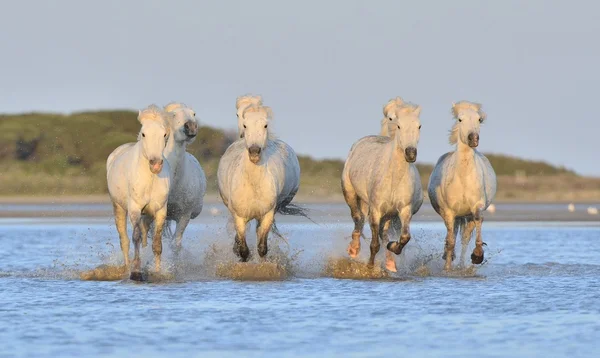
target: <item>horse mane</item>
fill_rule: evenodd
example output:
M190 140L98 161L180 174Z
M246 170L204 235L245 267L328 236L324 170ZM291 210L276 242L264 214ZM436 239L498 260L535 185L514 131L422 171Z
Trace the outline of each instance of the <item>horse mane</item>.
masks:
M420 106L416 104L409 102L404 102L397 106L397 111L403 114L409 114L414 112L420 108Z
M144 121L153 121L163 125L169 135L170 133L170 126L168 122L168 113L156 105L153 104L138 112L138 121L143 124ZM141 136L141 129L138 135L138 141Z
M481 123L484 123L487 117L485 113L482 109L482 105L478 103L463 100L453 104L451 112L455 120L458 119L459 112L466 110L472 110L478 113L481 119L482 119ZM449 143L453 145L458 143L458 121L455 121L454 125L450 131L449 138Z
M383 113L386 118L388 117L388 114L390 110L398 106L401 106L404 102L404 100L400 97L399 96L395 98L389 100L386 105L384 105L383 109Z
M263 106L262 104L250 104L243 110L242 114L242 118L244 118L247 113L255 113L264 114L269 122L273 119L273 115L272 110L271 108L267 106ZM270 125L267 129L268 135L269 140L275 140L276 136L272 133Z
M259 94L255 96L250 94L246 94L246 95L241 96L236 99L236 109L238 110L244 105L250 105L254 104L262 106L262 98Z
M166 112L170 112L180 108L189 108L186 104L178 102L174 102L174 101L169 103L164 107L164 111Z

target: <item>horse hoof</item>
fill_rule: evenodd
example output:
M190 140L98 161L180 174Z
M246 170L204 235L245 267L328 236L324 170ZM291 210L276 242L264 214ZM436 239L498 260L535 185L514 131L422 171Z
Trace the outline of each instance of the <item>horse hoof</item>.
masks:
M477 265L482 263L484 259L484 254L482 250L481 255L477 255L474 253L471 254L471 257L472 263Z
M138 281L140 282L145 281L145 279L143 273L140 271L132 271L130 275L130 279L134 281Z
M347 249L347 251L350 257L354 259L357 257L358 257L360 251L360 247L355 247L350 244Z
M391 261L393 262L386 262L386 266L385 264L386 270L387 270L391 272L397 272L397 270L395 262Z
M396 255L400 255L404 246L405 245L403 245L396 241L390 241L387 245L387 250L388 250L396 254Z

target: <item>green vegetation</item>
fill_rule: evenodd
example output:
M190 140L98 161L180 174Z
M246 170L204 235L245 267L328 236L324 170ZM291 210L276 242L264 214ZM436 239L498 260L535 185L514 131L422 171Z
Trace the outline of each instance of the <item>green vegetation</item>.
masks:
M78 195L101 194L106 192L105 161L110 152L120 144L135 141L139 127L136 112L123 110L82 112L67 115L42 113L33 113L13 115L0 115L0 196L15 195L19 196L36 195ZM499 177L504 176L500 190L504 190L512 196L519 197L519 185L524 179L514 180L516 187L511 187L511 178L544 177L561 176L563 184L569 182L565 177L579 178L575 173L564 168L557 168L546 163L529 161L502 155L488 155ZM301 195L305 197L324 198L340 195L340 177L343 164L342 160L315 160L307 156L299 156L302 172ZM209 192L216 192L216 170L220 156L235 139L235 134L209 127L202 127L196 141L189 149L200 161L208 177ZM420 164L419 169L425 186L433 166ZM588 190L600 189L598 185L581 184L581 180L572 180Z

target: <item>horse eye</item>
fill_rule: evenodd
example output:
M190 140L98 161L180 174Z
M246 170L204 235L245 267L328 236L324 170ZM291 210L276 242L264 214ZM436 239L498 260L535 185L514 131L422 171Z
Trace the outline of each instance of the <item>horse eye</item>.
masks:
M420 130L422 126L420 124L418 128Z
M482 123L483 119L481 118L479 118L479 123Z
M167 134L165 132L164 137L165 139L167 135Z
M265 123L264 128L267 128L268 125L267 126Z
M244 123L243 128L246 128L246 125Z
M459 118L458 121L461 122L462 122L462 119Z
M392 121L392 118L390 116L389 121Z
M400 126L398 124L397 128L400 129Z
M142 133L142 137L145 137L145 135L146 134Z

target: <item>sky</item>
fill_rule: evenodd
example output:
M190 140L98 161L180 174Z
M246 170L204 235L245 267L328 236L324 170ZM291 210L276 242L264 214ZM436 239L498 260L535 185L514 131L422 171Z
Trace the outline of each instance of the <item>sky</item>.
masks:
M389 0L355 1L345 0L311 1L233 1L81 0L41 1L22 0L0 2L0 113L40 111L63 112L116 108L139 109L153 103L160 105L176 100L192 106L204 124L227 129L236 128L235 97L246 93L261 94L274 113L273 131L299 153L319 158L345 158L352 144L364 135L378 134L383 105L396 95L422 106L418 163L434 163L440 155L452 149L446 138L453 122L450 112L452 101L467 100L482 103L488 117L481 131L480 150L540 160L573 169L582 174L600 176L598 155L599 120L596 115L600 81L600 3L593 1L511 0L495 1L409 1Z

